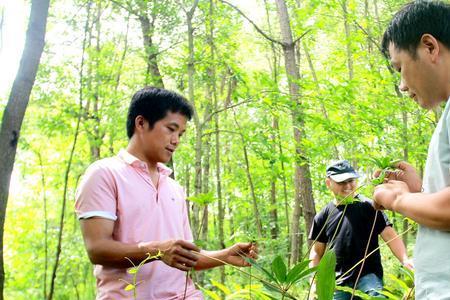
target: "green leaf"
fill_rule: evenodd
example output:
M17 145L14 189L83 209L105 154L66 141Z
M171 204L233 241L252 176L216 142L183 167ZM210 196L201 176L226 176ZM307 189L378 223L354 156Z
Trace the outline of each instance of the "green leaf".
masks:
M401 272L406 275L406 276L410 281L414 282L414 271L407 268L403 266L400 269Z
M372 184L374 185L378 185L384 183L384 178L385 180L386 173L385 169L383 169L380 174L379 177L372 180Z
M304 278L317 271L317 267L312 267L314 268L309 268L305 270L301 273L295 278L294 278L293 282L295 282L299 281L299 280Z
M123 290L128 291L135 289L135 285L132 284L128 284L125 288L125 289Z
M372 296L368 295L363 292L359 290L355 290L355 292L352 287L342 286L337 286L336 289L339 290L347 292L351 294L354 293L354 295L362 299L363 300L382 300L382 299L386 300L386 298L381 296Z
M132 274L136 274L138 271L139 270L135 267L129 269L128 268L127 273Z
M270 281L276 282L276 278L274 277L272 273L265 269L258 263L254 260L250 258L246 257L244 257L244 259L259 271L263 273L268 277Z
M194 196L191 196L187 198L188 200L196 203L200 205L206 205L211 203L215 201L216 199L213 192L208 192L210 193L200 193Z
M403 160L399 159L394 159L396 160L391 160L389 163L390 168L396 168L396 165Z
M275 275L276 278L279 283L284 283L286 280L286 274L287 270L286 266L281 257L282 256L277 256L272 262L272 270Z
M318 266L316 276L316 291L319 299L324 300L332 300L335 288L335 278L336 256L334 250L326 250L325 254L322 257Z
M286 280L287 283L293 283L295 282L298 275L300 275L305 268L310 262L310 260L306 260L297 264L288 272Z
M219 282L215 281L216 280L211 280L211 283L216 287L221 290L224 294L225 295L229 295L231 294L231 290L224 285Z

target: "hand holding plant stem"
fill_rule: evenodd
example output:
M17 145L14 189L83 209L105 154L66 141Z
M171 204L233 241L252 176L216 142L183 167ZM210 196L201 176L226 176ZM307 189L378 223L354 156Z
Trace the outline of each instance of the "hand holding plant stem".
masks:
M405 182L408 186L409 190L414 193L422 191L422 181L415 168L405 161L397 160L392 161L387 158L383 158L382 160L374 159L371 160L381 170L377 170L374 174L375 178L373 182L375 185L382 184L385 179L390 180L394 180L401 181Z
M376 186L373 197L374 201L374 205L376 209L384 209L395 210L395 205L401 197L403 195L410 192L420 192L422 189L422 182L415 169L409 164L403 161L391 161L387 158L380 160L375 159L371 160L382 170L377 170L374 175L376 178L372 181Z

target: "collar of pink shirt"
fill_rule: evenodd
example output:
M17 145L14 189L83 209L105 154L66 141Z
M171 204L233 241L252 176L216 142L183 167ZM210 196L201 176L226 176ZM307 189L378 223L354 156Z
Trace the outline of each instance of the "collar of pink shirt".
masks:
M148 168L146 163L128 152L126 149L119 150L118 157L121 159L126 163L132 166L133 167L140 169L146 172L148 172ZM170 174L174 171L162 163L158 162L157 165L158 170L162 175L166 176L170 176Z

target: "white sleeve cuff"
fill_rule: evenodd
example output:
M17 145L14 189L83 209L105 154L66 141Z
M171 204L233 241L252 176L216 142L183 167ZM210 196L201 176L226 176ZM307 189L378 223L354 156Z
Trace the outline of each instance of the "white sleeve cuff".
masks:
M114 215L109 212L105 211L90 211L88 212L82 213L78 215L78 219L88 219L94 217L99 217L115 221L117 220L117 216Z

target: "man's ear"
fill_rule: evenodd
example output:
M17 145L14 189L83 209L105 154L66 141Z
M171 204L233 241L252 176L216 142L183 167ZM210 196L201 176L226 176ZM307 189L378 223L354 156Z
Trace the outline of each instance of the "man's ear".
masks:
M145 128L145 123L147 122L144 118L143 116L139 115L135 118L135 130L139 131L143 131Z
M430 34L423 34L420 40L420 44L426 51L426 52L430 57L432 62L436 62L438 58L440 51L440 46L438 41L435 37Z
M330 186L331 182L329 178L327 177L325 182L327 187L330 188Z

